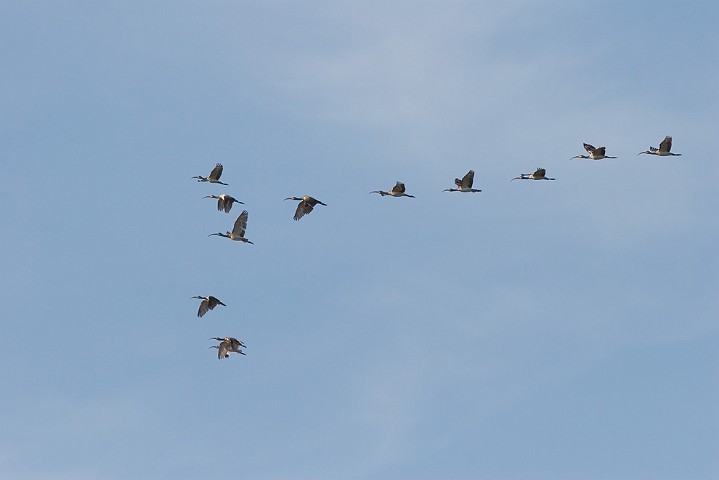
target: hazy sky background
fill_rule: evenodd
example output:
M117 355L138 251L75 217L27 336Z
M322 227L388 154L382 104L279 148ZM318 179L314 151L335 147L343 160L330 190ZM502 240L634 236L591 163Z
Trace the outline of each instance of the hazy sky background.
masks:
M719 236L716 143L719 130L719 3L706 1L342 2L4 1L0 2L0 156L3 165L0 192L2 322L0 326L0 478L17 480L250 478L254 479L613 479L719 479ZM251 246L207 234L230 229L242 206L221 214L205 195L229 193L247 204ZM218 361L209 336L235 336L248 344L247 356ZM306 193L327 203L298 222L291 221L296 203L281 199ZM583 152L582 141L604 147L617 160L568 160ZM192 175L207 175L217 161L224 164L227 187L194 182ZM677 157L636 156L672 134ZM471 168L478 194L442 193ZM198 319L196 295L214 294L227 304ZM417 199L380 197L367 192L390 187L399 179ZM541 165L556 182L508 181Z

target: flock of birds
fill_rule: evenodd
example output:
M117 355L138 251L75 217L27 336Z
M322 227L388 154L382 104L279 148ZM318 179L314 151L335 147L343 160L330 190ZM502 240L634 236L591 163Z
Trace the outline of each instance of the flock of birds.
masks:
M213 337L209 339L219 341L218 345L209 346L210 349L214 348L218 350L218 359L228 358L232 352L244 355L246 354L241 350L247 346L241 341L233 337ZM253 243L244 237L247 224L248 213L245 209L240 215L236 221L232 232L210 234L210 236L215 235L226 237L235 240L239 240L248 243ZM225 306L227 305L213 295L199 296L190 297L201 300L197 313L197 317L202 317L209 311L220 305ZM202 198L208 198L217 199L217 205L218 211L223 211L229 213L234 203L244 204L226 193L220 195L209 195ZM222 165L218 163L207 177L199 176L191 177L200 182L206 182L224 185L229 185L220 181L223 169Z
M247 348L243 342L233 337L213 337L209 340L215 340L219 343L208 348L218 349L218 359L228 358L232 352L245 355L241 348ZM248 220L248 210L243 210L234 223L232 231L212 233L208 236L218 236L228 238L232 240L252 244L245 236ZM316 205L328 205L308 195L300 197L288 197L283 200L290 200L299 201L294 214L293 219L297 221L306 215L312 212ZM454 181L456 188L445 189L446 192L453 192L476 193L482 190L473 188L475 171L470 170L460 179L456 177ZM671 153L672 141L672 136L666 136L658 148L652 147L636 155L646 154L661 156L680 156L681 153ZM218 211L229 213L235 203L245 204L228 194L208 195L202 198L216 199ZM606 147L602 146L597 148L587 143L582 144L588 155L577 155L569 159L578 158L596 160L618 158L606 155ZM220 305L227 306L221 301L212 295L191 297L201 300L197 316L202 317L209 311ZM412 195L408 194L404 183L397 181L395 185L387 191L377 190L368 193L383 196L416 198ZM211 172L207 177L201 176L190 177L200 182L213 183L228 186L220 181L223 171L223 165L218 162ZM557 180L546 176L546 169L539 167L532 173L521 174L510 180Z

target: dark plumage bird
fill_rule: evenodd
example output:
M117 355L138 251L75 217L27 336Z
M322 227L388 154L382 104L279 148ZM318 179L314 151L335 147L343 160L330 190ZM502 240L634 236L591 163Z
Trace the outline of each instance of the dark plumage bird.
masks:
M231 352L234 352L242 355L246 355L240 348L247 348L243 342L232 337L228 337L222 338L218 337L214 337L210 340L216 340L221 342L217 345L209 347L218 349L218 359L227 358L229 357Z
M546 177L546 170L543 168L538 168L535 172L531 174L520 174L520 176L515 177L511 180L519 179L542 180L555 180L555 178L550 178Z
M305 195L302 197L288 197L283 200L298 200L300 201L295 212L293 219L297 221L301 219L305 215L310 213L317 204L327 206L326 204L310 196Z
M244 210L238 217L235 222L233 228L232 232L227 232L224 234L220 232L214 233L207 236L212 236L214 235L223 237L228 238L235 241L241 241L245 243L253 244L254 243L244 237L246 231L247 225L248 215L248 211Z
M600 147L596 148L589 144L583 142L583 147L588 153L588 155L580 155L572 157L569 159L580 158L595 160L598 160L606 158L610 159L617 158L617 157L606 156L606 147Z
M244 204L244 203L227 194L222 194L218 196L216 195L209 195L202 198L210 198L217 199L217 207L218 211L223 211L229 213L232 207L235 202L239 204Z
M379 190L370 192L368 193L377 193L383 196L387 196L400 197L404 196L406 197L415 198L415 197L406 193L405 184L401 182L397 181L395 185L391 190L387 191L383 191Z
M446 189L443 191L454 192L481 192L481 190L472 188L473 184L474 174L475 173L473 170L469 170L467 174L461 179L455 177L455 184L458 188L452 188Z
M209 310L213 310L217 305L227 306L217 298L211 295L209 296L195 296L190 298L202 299L197 314L198 318L204 316Z
M198 180L198 182L204 182L215 183L225 185L229 184L224 183L219 180L223 172L223 168L222 164L218 163L213 169L208 177L198 176L190 177Z
M681 154L675 153L671 153L672 141L672 137L667 135L660 145L659 148L649 147L649 150L644 151L639 153L638 155L643 154L648 154L660 156L681 156Z

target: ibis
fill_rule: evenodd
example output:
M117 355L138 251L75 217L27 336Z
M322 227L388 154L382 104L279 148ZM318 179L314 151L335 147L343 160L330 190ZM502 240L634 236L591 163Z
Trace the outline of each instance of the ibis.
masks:
M606 147L600 147L596 148L589 144L583 142L583 147L588 153L588 155L580 155L572 157L570 159L579 158L597 160L608 158L609 159L617 158L618 157L606 156Z
M305 215L311 213L313 209L317 204L327 206L326 204L310 196L305 195L302 197L288 197L283 200L295 200L300 201L296 209L293 219L297 221L301 219Z
M481 192L481 190L472 188L473 184L474 174L475 173L473 170L469 170L467 174L461 179L455 178L454 182L457 188L452 188L446 189L443 191L454 192Z
M222 338L216 337L211 339L220 341L219 345L214 345L208 348L214 348L218 349L218 359L229 358L231 351L242 355L246 354L239 348L245 345L240 341L232 337L228 337Z
M416 198L413 196L405 193L405 184L401 182L397 181L395 186L391 190L387 191L383 191L379 190L370 192L370 193L377 193L383 196L388 196L399 197L406 196L404 197Z
M190 297L202 300L199 307L197 314L198 318L204 316L209 310L213 310L218 305L226 306L224 303L214 296L209 295L207 296L196 296Z
M208 177L198 176L190 177L195 179L199 182L204 182L215 183L225 185L229 184L224 183L219 180L222 174L223 170L223 165L218 162L213 169Z
M680 153L671 153L672 141L672 137L667 135L660 144L659 148L649 147L649 150L644 151L639 153L638 155L643 154L647 154L661 156L681 156Z
M546 177L546 170L543 168L537 168L536 172L529 174L520 174L520 176L515 177L511 180L519 179L542 180L555 180L555 178Z
M233 228L232 232L227 232L224 234L220 232L214 233L207 236L214 236L212 235L228 238L235 241L241 241L247 243L254 244L244 236L246 231L247 225L248 215L248 211L244 210L238 217L235 222Z
M229 213L232 207L235 202L239 204L244 204L244 203L227 194L222 194L218 196L216 195L209 195L202 198L208 198L217 199L217 207L218 211L223 211Z
M225 341L229 342L233 350L239 349L240 347L245 348L247 348L245 344L240 340L237 339L233 337L226 337L222 338L218 337L213 337L209 340Z

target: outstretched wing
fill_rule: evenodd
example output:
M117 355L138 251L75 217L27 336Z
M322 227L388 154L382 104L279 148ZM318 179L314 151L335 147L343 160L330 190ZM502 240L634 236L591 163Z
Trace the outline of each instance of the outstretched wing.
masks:
M242 237L244 237L247 226L248 215L248 211L244 210L237 218L233 228L233 234Z
M208 305L206 306L211 310L212 310L218 305L220 305L227 306L217 298L213 296L209 296L207 300L206 300Z
M672 143L672 137L670 136L666 136L664 140L661 143L659 147L659 151L662 152L669 152L671 151Z
M219 163L218 162L210 174L211 175L207 178L211 181L214 180L219 180L222 174L223 170L223 165Z
M235 351L239 351L240 347L245 348L247 348L245 344L240 340L237 339L233 337L227 337L225 340L229 341L234 352Z
M229 342L225 341L222 341L218 346L218 359L226 358L229 357L230 346Z
M595 149L595 147L589 144L585 143L583 143L583 146L585 150L589 153L592 153Z
M233 205L233 203L237 201L237 200L232 197L228 195L225 195L223 208L225 212L225 213L229 213Z
M404 183L398 182L396 182L396 184L391 190L392 192L399 193L404 193L405 191L405 187Z
M293 218L295 220L299 220L305 215L310 213L313 209L313 205L309 202L305 200L301 200L298 205L295 214Z
M461 187L467 189L472 188L474 175L474 171L470 170L462 179L461 183Z
M209 304L207 299L203 299L199 306L197 316L201 317L205 315L209 309Z
M544 168L539 168L534 172L533 177L536 179L545 177L546 171Z
M307 196L305 200L306 201L312 205L313 207L319 204L326 206L326 204L312 197Z

